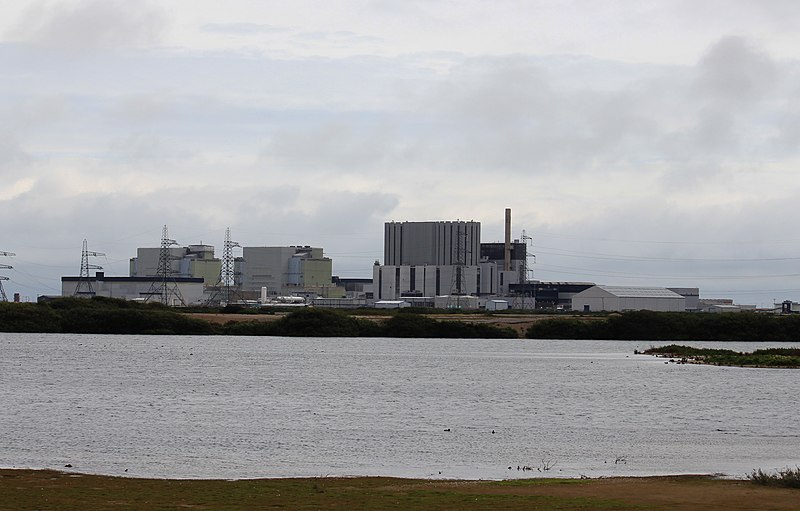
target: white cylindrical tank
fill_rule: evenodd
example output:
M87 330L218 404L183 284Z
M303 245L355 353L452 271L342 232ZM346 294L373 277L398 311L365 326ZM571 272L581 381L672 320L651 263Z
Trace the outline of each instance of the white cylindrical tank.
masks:
M267 299L267 287L261 287L261 297L260 299L261 303L266 303Z

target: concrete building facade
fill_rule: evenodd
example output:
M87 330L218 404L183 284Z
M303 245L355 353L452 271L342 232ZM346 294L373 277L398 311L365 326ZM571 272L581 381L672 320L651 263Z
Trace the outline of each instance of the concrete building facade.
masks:
M451 296L459 297L496 294L499 281L497 265L481 259L480 222L457 221L409 222L386 222L384 236L384 265L375 265L373 269L373 297L376 301L406 298L421 300L425 303L435 303L434 297ZM468 300L461 300L465 304L473 303Z
M492 295L497 293L497 266L493 263L482 263L474 266L432 265L412 266L406 265L398 266L386 265L373 267L373 287L375 300L394 300L403 297L431 297L447 295Z
M432 222L389 222L385 223L384 250L384 264L388 266L440 266L455 265L476 266L480 260L480 223L472 221L436 221Z
M290 246L286 247L243 247L243 255L235 261L236 278L243 292L259 292L266 287L268 296L279 296L290 295L312 297L317 296L332 298L344 296L344 289L334 285L332 281L332 259L324 257L322 248L307 246Z

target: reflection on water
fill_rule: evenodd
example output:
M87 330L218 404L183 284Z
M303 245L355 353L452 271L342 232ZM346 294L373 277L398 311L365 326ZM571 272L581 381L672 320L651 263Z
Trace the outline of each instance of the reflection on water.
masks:
M794 466L800 461L797 394L800 371L781 369L749 369L670 364L632 351L649 347L651 342L513 340L336 339L292 338L115 336L0 334L0 427L5 434L0 449L0 466L62 468L69 462L77 471L163 477L217 477L228 478L342 475L388 475L418 477L477 478L715 473L741 477L752 469ZM749 350L763 346L739 343L693 343Z

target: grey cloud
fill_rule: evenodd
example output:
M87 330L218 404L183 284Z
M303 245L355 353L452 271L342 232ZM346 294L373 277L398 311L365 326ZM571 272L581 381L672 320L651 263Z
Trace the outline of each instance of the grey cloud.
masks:
M187 159L193 156L191 152L175 146L156 134L143 132L139 132L122 137L115 138L109 145L108 154L109 159L132 164L161 161L178 158ZM163 169L154 172L163 173Z
M314 229L322 231L332 235L348 235L369 233L371 229L374 234L379 234L379 230L374 228L375 224L381 224L391 211L395 209L399 203L398 197L394 194L380 193L359 193L348 191L332 191L328 202L318 209L309 220Z
M282 167L308 171L361 171L371 169L377 171L391 165L402 154L402 148L397 145L402 144L391 126L367 119L345 122L332 122L299 130L279 130L271 138L260 157L266 161L274 161Z
M164 189L141 195L88 193L75 197L63 197L57 187L41 182L32 191L8 201L0 201L0 217L14 219L3 232L3 249L16 251L15 267L19 270L9 288L15 291L22 286L23 294L52 293L58 286L61 275L76 274L79 268L80 246L82 238L88 238L92 249L107 253L107 260L99 261L109 275L126 275L128 270L127 260L135 255L136 247L158 246L162 225L168 225L170 236L181 244L208 243L220 250L225 227L231 227L234 239L246 246L297 244L321 246L329 253L345 255L334 259L334 271L352 276L370 276L372 255L382 238L381 226L384 218L398 202L397 196L390 194L354 192L331 187L323 200L302 202L298 187L240 186L227 187L209 186ZM346 255L368 253L367 261Z
M608 203L577 223L559 225L558 229L547 229L539 236L534 232L534 253L538 252L536 265L537 277L546 280L586 280L608 284L700 287L701 297L715 297L718 290L728 290L722 296L737 296L739 303L753 303L755 295L747 293L749 289L792 287L786 285L785 278L748 279L743 276L796 274L796 242L788 243L785 227L778 222L764 222L764 218L774 217L776 211L791 210L794 197L764 201L757 197L733 205L719 204L698 204L690 208L675 207L670 198L649 197L624 204ZM759 258L791 258L784 261L751 261ZM573 257L558 255L564 252L583 256ZM603 255L617 255L625 260L610 258Z
M24 151L15 139L11 135L0 132L0 176L14 178L20 178L25 177L25 171L33 159L28 153Z
M38 1L27 8L21 18L8 34L12 39L24 41L51 48L70 51L96 50L123 47L135 47L157 43L167 25L167 16L163 10L145 1L133 3L122 0L83 0L76 3L67 3Z
M800 102L796 103L788 104L785 109L776 120L776 125L777 131L770 139L769 150L779 154L797 154L800 149Z
M481 171L505 171L528 174L623 169L642 173L653 167L646 162L682 162L698 171L715 172L722 162L745 158L756 158L767 153L766 134L776 131L777 119L784 115L780 104L792 95L783 82L792 63L777 63L757 47L740 38L726 38L713 45L695 67L621 66L615 63L584 59L586 71L563 70L565 62L574 68L580 61L512 57L469 60L453 69L421 108L429 111L441 138L426 148L448 152L441 157L448 167ZM787 125L786 138L792 138Z
M161 93L143 93L139 94L126 95L116 100L114 105L108 113L111 117L125 121L137 123L149 123L160 120L174 114L178 106L179 99L173 95Z
M777 70L775 64L769 56L759 50L742 37L730 36L721 40L711 47L699 62L697 84L698 90L708 98L715 100L723 100L738 103L762 97L773 88Z
M440 130L450 129L447 136L460 146L451 155L460 155L451 165L473 167L530 173L582 170L588 162L617 157L649 136L656 123L641 115L639 105L648 98L628 84L628 90L611 92L596 89L591 82L556 86L559 81L558 70L525 57L509 57L501 59L485 59L476 63L470 62L453 72L426 105L439 114ZM640 154L627 154L635 158Z
M3 105L3 100L0 100L0 125L9 130L18 132L53 124L67 119L73 112L68 102L62 95L49 94L47 95L37 95L24 99L16 98Z
M232 35L274 34L287 32L289 29L266 24L262 24L241 22L242 23L212 23L203 25L200 29L206 32L220 33Z
M378 37L362 35L347 31L336 31L328 32L318 31L316 32L300 32L296 34L296 37L301 40L317 42L323 42L331 44L346 44L360 42L360 43L369 42L379 42L382 40Z

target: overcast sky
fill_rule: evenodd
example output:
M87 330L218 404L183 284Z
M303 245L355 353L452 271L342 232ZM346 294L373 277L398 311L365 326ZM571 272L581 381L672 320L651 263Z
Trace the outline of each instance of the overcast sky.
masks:
M38 294L60 294L60 276L79 274L82 239L107 256L96 260L109 275L125 275L136 247L158 247L163 224L181 245L205 243L221 248L226 226L240 244L250 246L305 244L323 247L342 277L370 277L372 263L383 256L384 221L480 220L483 241L502 241L504 208L512 207L514 237L532 236L535 279L629 285L700 287L702 297L733 297L740 303L771 305L773 300L800 299L800 234L796 228L800 151L800 3L795 0L494 0L490 1L402 0L319 1L215 0L25 0L0 4L0 250L12 251L5 289L34 301Z

